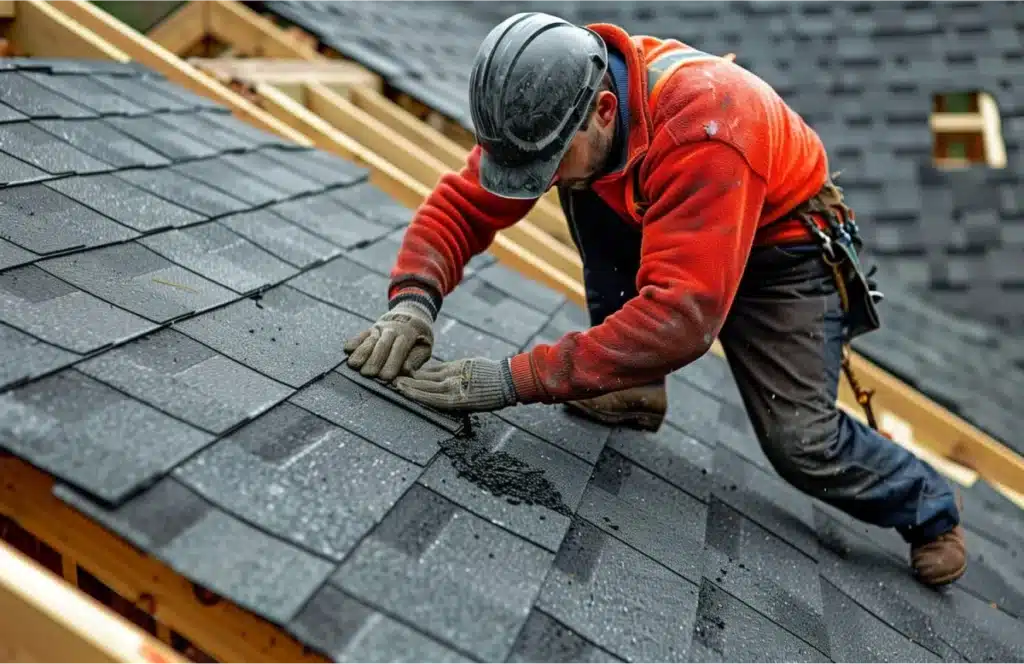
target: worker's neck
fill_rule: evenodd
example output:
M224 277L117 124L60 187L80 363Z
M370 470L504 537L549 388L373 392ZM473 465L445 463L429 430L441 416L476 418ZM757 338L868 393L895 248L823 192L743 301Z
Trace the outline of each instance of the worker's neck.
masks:
M625 166L628 149L629 122L630 118L628 102L629 96L629 84L628 71L625 60L619 52L613 49L609 49L609 71L612 81L612 89L618 101L616 122L613 127L614 132L610 150L604 166L600 171L603 176L620 170Z

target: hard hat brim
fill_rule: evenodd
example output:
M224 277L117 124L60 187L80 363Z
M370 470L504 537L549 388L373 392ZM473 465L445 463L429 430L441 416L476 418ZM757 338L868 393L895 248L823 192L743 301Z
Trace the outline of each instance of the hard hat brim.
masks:
M564 155L564 150L550 158L533 161L524 165L511 167L497 163L485 150L480 152L479 177L481 186L487 191L503 198L518 199L536 199L542 197L550 187Z

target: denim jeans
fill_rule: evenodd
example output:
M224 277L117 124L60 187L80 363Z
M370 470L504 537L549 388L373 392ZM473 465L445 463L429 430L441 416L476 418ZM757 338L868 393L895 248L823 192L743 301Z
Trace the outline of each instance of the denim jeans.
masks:
M844 334L844 315L831 271L814 245L802 247L757 247L752 251L736 299L718 336L763 451L780 476L798 489L867 523L896 529L908 542L929 541L960 523L953 487L927 463L836 407ZM597 325L637 294L635 279L639 265L641 232L615 215L614 211L590 191L558 192L582 261L591 325Z

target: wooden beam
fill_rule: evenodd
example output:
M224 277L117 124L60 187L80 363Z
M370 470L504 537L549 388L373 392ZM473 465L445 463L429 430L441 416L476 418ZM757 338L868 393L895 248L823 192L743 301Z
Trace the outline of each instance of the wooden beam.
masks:
M148 31L146 36L153 41L174 54L181 56L207 36L208 14L207 9L211 3L190 1L185 3L170 15L159 22Z
M1005 143L1001 128L1001 119L995 99L990 93L980 93L979 98L979 109L983 124L983 136L986 160L989 166L995 168L1005 168L1007 164L1007 157Z
M7 544L0 542L0 617L0 661L67 662L185 662L183 657L80 591L63 582L59 578Z
M313 60L321 57L315 50L281 30L269 20L238 2L231 0L210 0L193 3L207 5L207 30L221 41L231 44L241 53L252 56Z
M13 456L2 456L0 460L0 513L10 518L60 553L75 557L80 565L121 596L150 610L152 616L186 637L198 647L220 661L245 662L324 662L323 658L308 652L304 646L273 625L225 600L209 605L198 600L192 583L53 496L53 478ZM74 657L61 656L47 661L81 661Z
M16 16L15 1L13 0L0 0L0 18L12 18Z
M982 132L985 128L985 123L984 119L980 113L950 113L942 112L930 114L930 126L933 131L945 133Z
M307 102L310 109L369 149L414 178L423 185L433 188L444 173L451 171L446 165L406 138L392 131L385 125L347 100L318 83L307 84ZM582 265L579 255L530 223L531 214L525 219L500 233L576 281L582 281Z
M302 84L313 81L319 82L336 91L357 87L379 89L382 84L380 77L353 62L324 60L314 61L291 59L245 58L219 58L189 58L188 63L222 80L236 79L252 83L262 82L277 86L284 84Z
M90 31L41 0L19 0L14 5L16 17L10 29L9 37L18 54L39 57L72 58L110 60L126 62L130 59L127 54L98 37Z
M104 11L83 0L56 0L48 4L92 32L98 37L124 52L132 59L161 73L171 81L201 95L228 106L237 117L258 127L301 145L309 145L308 141L302 134L291 129L234 92L207 77L166 49L150 40Z

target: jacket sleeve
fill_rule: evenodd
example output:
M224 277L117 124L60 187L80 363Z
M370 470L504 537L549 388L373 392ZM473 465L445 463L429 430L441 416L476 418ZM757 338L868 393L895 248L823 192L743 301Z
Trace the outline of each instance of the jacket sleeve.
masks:
M638 295L598 325L586 331L569 333L552 345L540 345L509 360L519 401L548 403L586 398L653 382L702 356L712 346L735 296L753 243L766 193L766 185L734 147L717 140L679 145L673 141L658 157L648 179L647 200L653 201L644 218L640 266L637 279Z
M483 189L479 182L478 173L481 147L475 146L469 154L465 165L458 173L450 172L443 175L436 187L416 211L403 239L391 276L388 292L389 308L401 301L413 299L429 307L436 317L443 299L462 279L464 267L473 256L483 251L492 243L497 232L513 225L529 213L536 201L504 199Z

